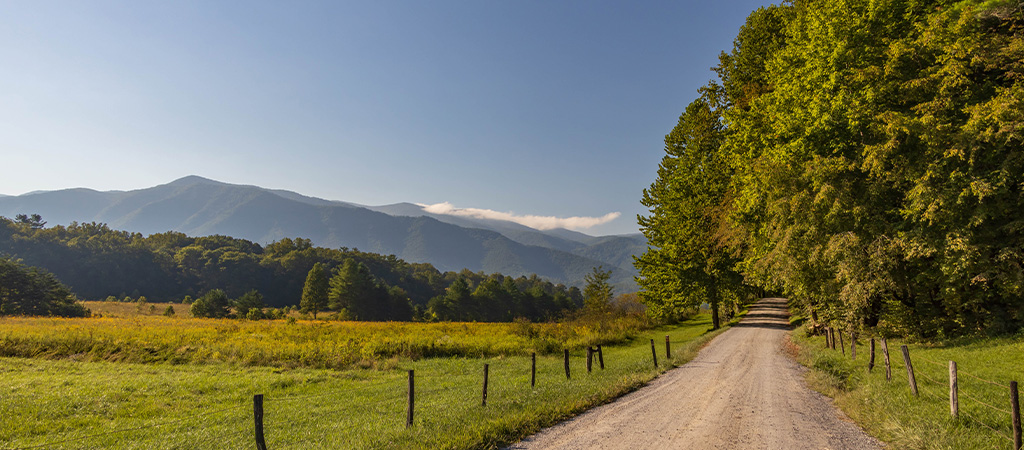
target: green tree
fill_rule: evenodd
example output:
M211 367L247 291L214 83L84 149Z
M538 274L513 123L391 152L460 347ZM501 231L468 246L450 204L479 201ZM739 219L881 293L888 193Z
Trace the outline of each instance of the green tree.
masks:
M376 281L366 265L349 258L336 270L329 283L328 304L331 310L346 311L350 317L360 320L374 320L380 308L381 293Z
M583 290L584 304L585 309L589 311L601 313L608 311L609 305L613 297L613 288L608 282L611 277L612 270L604 271L602 266L594 267L591 273L585 276L585 286Z
M322 264L318 262L308 272L302 292L300 303L300 311L304 313L311 314L315 320L318 312L327 307L328 303L328 279Z
M175 311L173 307L173 305L168 305L166 309L164 311L163 315L167 317L171 317L175 315Z
M33 229L39 229L43 228L47 222L43 221L39 214L33 214L29 215L23 214L19 214L15 216L15 221L21 224L27 225Z
M50 273L39 269L26 267L18 262L6 257L0 257L0 316L11 315L86 317L91 313L78 302L74 294Z
M230 308L231 304L230 300L224 291L219 289L213 289L194 301L190 307L190 311L193 317L204 318L224 318L230 316Z
M262 295L256 290L254 289L247 292L238 298L234 300L234 307L240 317L248 316L249 312L254 309L262 311L265 306Z
M652 315L665 319L679 319L685 311L707 302L711 307L714 329L720 327L719 306L734 292L742 288L742 277L732 269L737 261L723 245L720 231L723 227L726 194L730 178L728 159L722 148L724 130L718 106L720 91L713 86L702 91L702 96L687 106L677 125L665 139L666 155L659 166L657 180L644 192L642 203L651 210L651 215L637 217L642 231L648 240L649 249L634 262L641 275L636 279L643 290L640 295Z

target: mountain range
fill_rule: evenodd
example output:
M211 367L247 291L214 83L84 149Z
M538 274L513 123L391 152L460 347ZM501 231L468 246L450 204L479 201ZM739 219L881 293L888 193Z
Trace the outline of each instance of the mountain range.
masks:
M393 254L407 261L431 263L441 271L458 271L463 269L516 276L535 274L556 282L582 286L586 275L599 266L612 270L611 281L619 293L636 291L632 258L646 250L646 239L640 234L595 237L566 229L538 230L514 222L430 213L417 204L403 203L380 206L367 206L306 196L290 191L224 183L196 176L188 176L163 185L131 191L103 191L81 188L52 191L38 191L16 196L0 196L0 216L13 217L18 214L40 214L50 225L89 222L105 223L112 228L148 234L175 230L193 236L221 234L265 244L287 237L309 238L316 245L335 248L345 247L383 254Z

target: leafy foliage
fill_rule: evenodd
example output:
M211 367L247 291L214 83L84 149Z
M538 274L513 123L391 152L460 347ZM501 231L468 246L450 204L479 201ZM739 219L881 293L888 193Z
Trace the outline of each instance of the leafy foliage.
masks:
M876 327L882 333L931 338L963 334L1012 332L1024 326L1024 137L1024 9L1019 1L849 1L797 2L763 8L750 15L730 52L716 69L722 84L712 83L685 112L676 131L700 123L697 109L721 99L720 120L705 122L720 127L721 142L710 146L724 166L705 172L691 170L675 178L673 170L689 156L676 153L670 135L658 180L644 196L653 213L646 223L651 250L638 263L647 301L674 309L678 284L694 284L713 271L692 272L684 261L698 253L687 246L679 253L666 243L688 234L677 229L688 227L714 232L692 242L719 244L725 251L694 259L712 264L714 255L735 254L735 262L721 265L742 274L744 282L787 295L814 318L846 327ZM664 206L678 202L685 206L705 197L718 211L690 216ZM694 185L706 175L721 175L716 184Z
M79 303L73 293L50 273L36 268L26 267L18 262L6 257L0 257L0 316L13 315L81 317L89 316L89 311Z

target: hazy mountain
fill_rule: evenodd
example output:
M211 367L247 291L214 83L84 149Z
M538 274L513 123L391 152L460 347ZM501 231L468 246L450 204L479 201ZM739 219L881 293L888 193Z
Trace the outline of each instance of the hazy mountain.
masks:
M613 281L620 292L635 290L631 260L622 252L636 252L636 239L621 236L587 237L591 244L560 237L559 233L543 232L511 222L481 220L425 213L419 206L407 203L377 207L368 207L305 196L294 192L223 183L195 176L189 176L170 183L140 190L103 192L82 188L0 197L0 215L10 217L23 213L38 213L51 225L79 222L103 222L114 228L150 234L172 230L195 236L217 234L233 236L264 244L286 237L307 237L320 246L357 248L364 251L396 255L410 262L429 262L441 270L498 272L513 276L535 274L555 281L579 285L592 267L601 265L614 269Z
M642 254L646 249L646 239L639 233L624 235L594 237L583 233L564 229L538 230L514 222L430 213L419 205L408 203L399 203L385 206L368 206L367 208L395 216L430 217L440 221L464 227L486 229L498 232L512 240L525 245L549 248L563 251L602 262L605 269L612 269L615 273L628 274L630 281L637 273L633 265L633 256ZM635 290L636 284L631 282L616 287L631 291Z

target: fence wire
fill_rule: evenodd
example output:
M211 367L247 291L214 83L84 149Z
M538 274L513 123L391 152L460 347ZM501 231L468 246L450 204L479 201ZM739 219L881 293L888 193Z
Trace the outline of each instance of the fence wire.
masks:
M121 433L161 427L200 418L214 415L228 411L241 408L247 405L238 405L196 415L154 424L119 429L72 438L47 443L15 448L15 450L25 450L49 447L105 436Z

